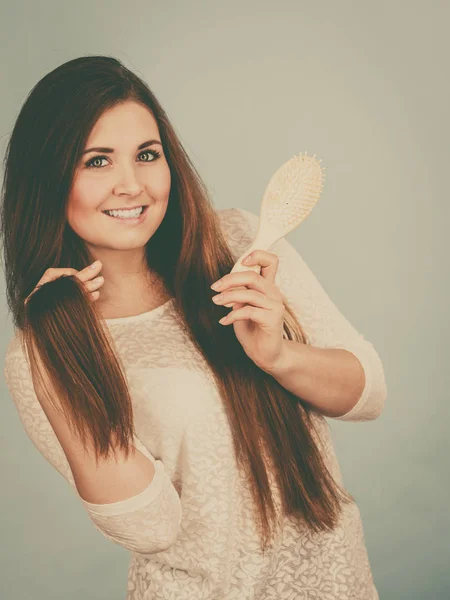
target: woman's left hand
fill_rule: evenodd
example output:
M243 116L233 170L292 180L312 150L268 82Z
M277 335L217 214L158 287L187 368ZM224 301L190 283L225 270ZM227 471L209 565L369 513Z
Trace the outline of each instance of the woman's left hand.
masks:
M219 280L223 286L218 289L221 293L213 297L213 301L221 305L234 302L233 308L228 315L219 321L225 325L232 324L237 338L248 356L263 370L268 370L278 360L281 355L283 344L283 319L285 310L284 297L275 283L275 277L278 268L279 260L277 255L263 250L255 250L249 255L250 259L244 266L261 266L261 274L251 270L226 274ZM229 289L237 286L247 286L239 289Z

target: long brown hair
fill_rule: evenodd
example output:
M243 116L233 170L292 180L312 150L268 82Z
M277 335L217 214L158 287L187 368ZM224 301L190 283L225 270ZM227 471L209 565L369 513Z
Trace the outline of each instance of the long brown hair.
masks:
M1 230L4 252L7 300L15 326L20 329L33 374L42 382L41 364L72 430L77 432L84 443L90 438L97 457L109 455L114 443L129 453L134 433L132 403L115 349L83 284L73 276L63 276L39 287L24 306L24 302L48 267L71 267L80 271L94 260L85 244L67 223L66 208L74 173L91 130L103 112L122 102L131 100L145 105L155 118L172 177L168 207L162 223L146 245L146 259L150 269L160 275L173 299L179 321L211 369L226 409L238 465L246 475L256 508L255 515L263 552L272 537L277 516L268 476L270 470L279 489L283 514L317 532L335 528L344 503L353 498L334 481L323 460L315 438L310 408L252 362L238 341L232 327L224 327L217 321L229 311L212 303L210 284L231 271L235 260L226 241L205 186L186 153L165 112L146 84L114 57L86 55L67 62L44 76L31 91L17 118L5 153L1 216ZM301 343L310 343L287 300L283 336Z

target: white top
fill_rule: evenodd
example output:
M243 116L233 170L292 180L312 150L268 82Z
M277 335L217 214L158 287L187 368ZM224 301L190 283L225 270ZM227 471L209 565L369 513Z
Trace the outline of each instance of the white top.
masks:
M156 474L147 489L135 496L110 504L90 504L79 496L66 456L35 394L28 365L16 335L10 340L5 357L5 378L26 433L41 453L71 484L95 526L105 537L132 551L129 568L127 600L161 599L292 600L301 598L307 600L378 600L367 555L359 509L355 503L344 506L344 515L334 532L314 534L306 530L299 536L287 518L271 553L263 557L259 552L258 538L252 523L250 490L238 473L228 421L210 369L176 321L172 299L157 308L139 315L105 320L126 371L133 405L136 433L135 446L155 463ZM386 385L382 363L374 347L344 318L293 246L283 238L270 249L280 257L276 283L294 309L312 344L319 347L344 348L355 354L364 368L366 380L365 388L356 406L339 420L362 421L376 419L381 413L386 397ZM245 210L232 208L218 211L222 227L236 260L248 249L256 235L259 217ZM320 436L320 444L326 464L339 484L343 485L328 423L322 415L313 412Z

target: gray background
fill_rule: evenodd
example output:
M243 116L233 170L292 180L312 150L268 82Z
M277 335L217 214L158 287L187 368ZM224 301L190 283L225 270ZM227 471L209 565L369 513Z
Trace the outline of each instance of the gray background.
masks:
M448 247L449 205L444 176L449 164L449 1L368 1L214 2L57 1L7 3L2 0L0 20L1 97L0 138L2 154L21 105L35 82L59 64L84 54L111 54L145 79L166 109L175 129L210 189L216 208L239 206L259 213L260 200L272 173L297 152L317 153L327 171L321 200L306 221L288 236L341 311L379 352L385 368L389 396L381 418L371 422L350 423L330 421L345 483L360 507L374 578L382 600L450 598L449 551L449 389ZM112 600L125 598L129 553L97 532L68 485L35 449L24 432L2 377L0 381L0 463L2 487L0 513L0 596L6 600L80 600ZM0 348L3 353L14 330L4 300L4 276L0 281L3 297Z

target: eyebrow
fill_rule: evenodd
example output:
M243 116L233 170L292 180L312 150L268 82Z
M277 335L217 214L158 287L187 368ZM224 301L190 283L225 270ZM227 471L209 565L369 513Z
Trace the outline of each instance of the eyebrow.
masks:
M82 155L83 155L92 151L95 151L107 153L113 153L114 149L106 147L93 147L83 151ZM152 139L145 142L144 142L138 146L138 150L151 145L154 144L158 144L162 146L162 142L156 139Z

